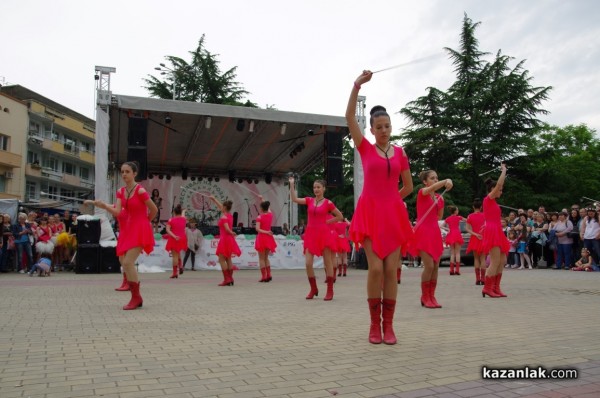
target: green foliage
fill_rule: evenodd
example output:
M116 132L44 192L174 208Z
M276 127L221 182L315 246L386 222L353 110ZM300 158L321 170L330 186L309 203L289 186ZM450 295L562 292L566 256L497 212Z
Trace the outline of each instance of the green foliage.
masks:
M204 43L204 35L202 35L195 50L190 52L191 59L189 63L181 58L174 56L165 56L170 65L162 68L173 72L164 73L165 79L160 79L151 75L145 81L147 89L151 96L166 99L175 98L179 100L196 102L253 107L258 106L249 100L244 101L244 97L249 93L236 80L236 66L222 73L216 56L206 49ZM175 95L172 93L175 88Z

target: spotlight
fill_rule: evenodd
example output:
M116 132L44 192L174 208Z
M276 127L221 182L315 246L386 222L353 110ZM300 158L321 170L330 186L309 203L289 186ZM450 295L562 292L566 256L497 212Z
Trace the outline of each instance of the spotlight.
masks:
M265 176L265 183L270 184L271 184L272 180L272 174L270 173L266 173Z
M163 174L159 174L158 177L161 181L164 177L164 175Z
M229 181L233 183L234 181L235 183L235 172L234 170L230 170L228 173Z
M218 176L214 178L215 182L219 182L220 180L220 176L219 178Z
M255 185L256 184L260 183L259 182L259 181L256 177L254 180Z
M240 132L244 131L245 125L245 120L243 119L238 119L236 127L237 131L241 131Z
M171 174L167 174L166 177L167 180L171 180Z
M202 181L203 179L202 175L201 177L200 175L198 178L198 181Z
M167 114L164 119L165 124L171 124L172 119L171 118L169 114Z
M193 177L190 177L191 181L196 181L196 177L195 176L191 176Z
M210 129L212 123L212 119L209 115L205 120L205 127L206 129Z
M308 130L308 136L313 136L314 134L314 130Z
M251 184L252 183L252 179L251 178L247 178L246 180L248 184Z
M238 183L243 183L244 179L243 181L243 178L239 177L241 178L238 178Z
M286 133L287 128L287 124L286 123L282 123L281 126L280 133L281 135L285 135Z
M207 179L210 183L211 181L212 183L213 179L212 177L208 177Z
M148 174L148 179L153 179L154 175L151 173Z
M188 169L186 168L185 167L182 171L182 178L183 180L187 180L188 176Z

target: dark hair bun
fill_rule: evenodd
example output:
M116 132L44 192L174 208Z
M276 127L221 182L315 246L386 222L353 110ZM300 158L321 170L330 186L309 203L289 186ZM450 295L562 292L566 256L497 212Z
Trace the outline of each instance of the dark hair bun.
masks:
M386 108L380 105L376 105L370 110L370 114L371 116L375 113L380 111L385 112L387 112Z

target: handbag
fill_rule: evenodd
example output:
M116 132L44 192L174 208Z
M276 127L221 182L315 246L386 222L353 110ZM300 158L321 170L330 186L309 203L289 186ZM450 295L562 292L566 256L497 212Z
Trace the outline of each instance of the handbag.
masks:
M8 246L8 250L15 250L15 240L14 236L10 236L8 239L7 246Z

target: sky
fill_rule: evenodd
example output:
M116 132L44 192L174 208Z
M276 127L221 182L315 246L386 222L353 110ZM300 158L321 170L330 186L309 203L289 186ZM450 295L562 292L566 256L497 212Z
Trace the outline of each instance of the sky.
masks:
M409 102L426 94L427 86L446 90L456 78L444 47L459 49L459 38L465 13L472 21L480 23L475 33L481 51L490 52L489 61L499 51L514 58L511 66L524 59L534 86L553 86L549 100L542 105L551 114L539 116L541 120L560 127L584 123L600 133L600 2L593 0L504 0L492 1L470 0L394 0L344 1L302 0L294 2L267 0L196 1L106 0L99 2L75 0L3 0L0 9L0 84L19 84L93 119L96 90L95 65L115 67L117 72L111 76L111 89L114 94L147 97L142 78L159 74L154 69L170 54L190 61L189 52L195 50L201 36L205 34L205 48L219 57L221 72L237 66L237 81L249 92L248 99L262 107L272 106L280 110L343 116L353 82L363 69L377 70L429 57L425 61L378 73L360 91L366 98L367 109L378 104L384 105L390 114L396 134L408 125L397 112Z

